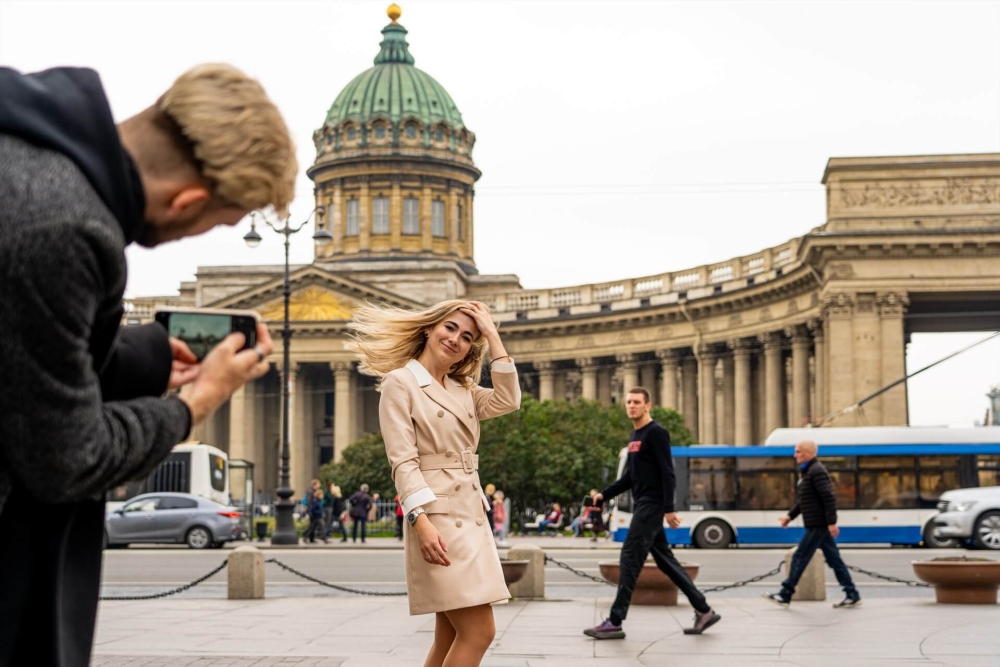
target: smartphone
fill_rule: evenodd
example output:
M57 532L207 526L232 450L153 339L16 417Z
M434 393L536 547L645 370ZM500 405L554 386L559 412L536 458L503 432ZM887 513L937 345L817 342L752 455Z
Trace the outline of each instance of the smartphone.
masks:
M199 361L203 360L214 347L231 333L239 332L245 334L246 340L243 349L252 349L256 344L256 334L257 326L261 319L257 312L245 310L210 309L170 307L163 307L155 312L155 321L165 328L170 336L184 341Z

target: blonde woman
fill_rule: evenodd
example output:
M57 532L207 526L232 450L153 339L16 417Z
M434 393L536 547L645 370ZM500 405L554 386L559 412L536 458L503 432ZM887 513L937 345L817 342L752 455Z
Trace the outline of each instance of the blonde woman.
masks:
M513 412L520 407L520 390L514 362L507 354L485 304L452 299L420 312L370 306L357 309L351 326L354 332L353 349L361 355L361 371L381 378L380 422L392 473L407 519L404 542L410 615L436 613L435 638L424 667L474 667L480 664L496 633L491 605L508 602L509 594L486 516L487 506L478 473L478 445L481 420ZM486 349L490 352L493 390L478 386Z

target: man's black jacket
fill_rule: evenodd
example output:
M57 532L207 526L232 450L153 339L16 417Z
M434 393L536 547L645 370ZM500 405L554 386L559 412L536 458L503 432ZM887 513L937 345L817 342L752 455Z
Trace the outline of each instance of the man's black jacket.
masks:
M834 492L829 474L825 467L818 459L814 458L806 466L796 487L796 502L788 514L793 520L801 513L804 526L808 528L826 527L837 523L836 497Z

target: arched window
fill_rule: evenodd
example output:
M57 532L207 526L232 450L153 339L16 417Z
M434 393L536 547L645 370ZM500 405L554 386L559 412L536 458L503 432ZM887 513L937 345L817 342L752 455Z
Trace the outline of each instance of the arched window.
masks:
M384 139L386 135L386 128L384 124L379 124L374 127L374 132L376 139Z
M464 240L463 223L463 208L461 204L457 204L457 236L459 240Z
M406 137L409 139L417 139L417 125L411 123L406 126Z
M440 128L434 131L434 141L439 143L444 141L444 134L443 132Z
M355 127L350 127L347 131L347 137L348 141L354 141L357 136L357 131Z

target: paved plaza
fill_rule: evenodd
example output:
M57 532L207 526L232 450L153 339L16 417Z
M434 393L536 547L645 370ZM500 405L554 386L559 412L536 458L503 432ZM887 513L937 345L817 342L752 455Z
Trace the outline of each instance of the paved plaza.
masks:
M581 635L582 629L601 621L611 603L610 597L527 602L517 601L496 608L497 636L482 667L708 667L783 665L801 667L929 667L934 666L997 667L1000 663L1000 606L936 605L930 591L925 598L868 598L861 609L836 610L827 602L800 602L785 610L758 598L715 598L714 603L724 619L703 636L684 636L681 629L691 622L692 610L684 604L673 608L633 607L624 626L629 636L623 641L597 642ZM405 598L330 598L312 597L250 601L167 599L137 602L102 602L92 667L260 667L276 665L303 667L419 667L432 640L433 616L409 617Z

